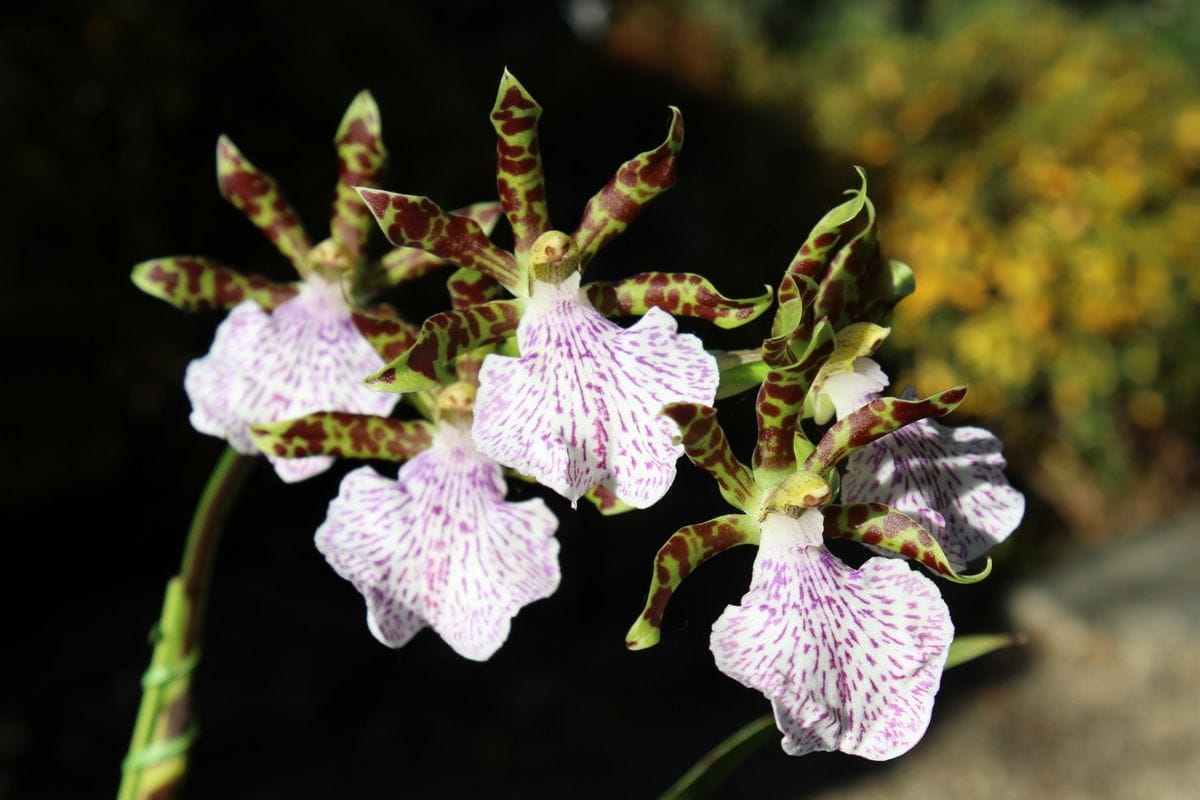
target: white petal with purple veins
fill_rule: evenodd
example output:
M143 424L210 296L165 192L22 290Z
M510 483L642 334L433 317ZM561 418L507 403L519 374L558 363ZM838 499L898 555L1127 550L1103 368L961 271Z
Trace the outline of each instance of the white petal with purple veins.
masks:
M383 366L383 360L355 327L339 286L314 275L303 284L299 293L269 313L252 301L245 301L233 309L219 327L209 354L189 364L184 384L193 408L190 419L197 431L225 438L234 449L243 454L257 454L248 434L248 425L284 420L319 411L341 411L388 416L399 396L372 391L360 384L363 377ZM319 456L292 460L271 458L278 473L287 482L305 479L328 468L333 458Z
M889 379L877 362L870 358L860 357L852 361L853 372L834 374L825 379L818 390L814 422L819 425L826 424L835 414L839 420L864 405L880 393L889 383Z
M557 520L540 498L513 504L504 500L506 488L500 465L476 452L467 433L447 424L439 429L430 448L403 465L396 480L385 477L366 466L348 474L316 535L316 545L336 571L361 591L367 603L369 629L378 640L392 647L401 647L420 629L429 625L461 656L480 661L488 659L506 641L513 616L526 604L553 594L559 583Z
M895 757L915 746L927 727L953 632L949 613L934 584L901 561L872 558L856 571L845 565L820 543L823 523L819 510L809 510L798 519L770 513L764 522L750 589L739 606L729 606L714 624L710 643L718 669L748 687L760 690L771 701L786 753L797 755L815 751L838 750L878 761Z
M1019 524L1025 509L1025 497L1010 485L1003 474L1005 463L999 438L978 427L946 427L932 420L922 420L904 427L851 455L842 485L842 498L845 503L883 502L922 520L938 540L954 568L961 569L1006 539ZM930 511L940 512L941 521L931 516Z
M678 334L674 318L655 307L633 326L625 330L601 316L579 291L578 273L557 286L538 282L518 330L519 359L488 355L480 372L472 435L480 451L525 475L529 475L574 502L595 484L602 484L625 502L642 509L659 500L671 485L682 448L671 441L679 434L674 424L659 413L670 402L712 403L719 378L716 362L695 336Z

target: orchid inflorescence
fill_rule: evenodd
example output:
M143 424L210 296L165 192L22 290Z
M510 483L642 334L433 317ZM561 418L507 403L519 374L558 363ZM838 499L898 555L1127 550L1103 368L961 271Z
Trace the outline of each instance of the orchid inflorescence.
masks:
M985 577L965 570L1013 531L1023 514L1023 496L1006 483L998 439L980 428L947 428L934 421L959 406L967 390L959 386L925 397L882 397L888 378L871 357L885 340L892 307L914 288L911 269L881 257L865 181L815 225L774 291L746 299L727 298L699 274L649 271L615 282L581 282L584 269L651 201L672 185L684 134L682 115L673 107L665 142L621 164L612 180L591 198L571 234L551 228L538 137L539 105L507 70L490 117L497 135L497 201L446 211L430 199L380 190L385 159L378 108L366 91L354 100L335 136L340 166L329 237L314 247L272 178L256 168L223 136L217 150L220 192L251 219L299 271L300 282L286 285L241 275L206 257L180 256L139 263L132 276L140 288L185 309L229 309L208 355L191 363L185 382L196 430L225 438L240 453L264 452L285 481L303 480L342 458L404 462L393 479L365 466L348 473L316 534L317 548L366 600L369 631L387 646L399 647L430 626L462 657L486 661L501 647L520 608L555 591L560 581L556 518L542 499L507 502L505 476L537 481L575 504L582 496L608 515L650 506L667 494L681 454L710 474L736 512L681 527L656 556L648 598L626 640L632 650L657 643L666 606L678 584L707 558L739 544L758 545L748 592L713 624L711 646L718 669L769 698L788 754L833 749L881 760L908 751L924 733L953 637L949 611L926 572L960 583ZM451 308L412 326L376 295L448 262L456 268L448 280ZM769 336L757 350L713 354L694 335L678 333L673 315L696 317L728 329L753 321L770 308L777 301ZM716 418L715 399L756 388L757 441L749 465L739 461ZM832 538L859 541L874 554L856 569L825 547ZM488 239L502 211L513 231L511 253ZM378 260L367 254L373 220L394 248ZM390 417L402 396L420 418ZM610 318L641 316L627 329Z

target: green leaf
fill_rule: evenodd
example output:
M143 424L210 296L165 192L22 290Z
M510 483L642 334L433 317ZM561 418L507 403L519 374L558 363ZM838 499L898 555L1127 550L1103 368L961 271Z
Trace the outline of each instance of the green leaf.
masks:
M580 223L573 236L580 249L581 265L586 265L601 248L622 232L647 204L675 183L675 163L684 141L684 127L681 112L673 106L669 108L672 116L665 141L655 149L639 154L622 165L608 184L589 200Z
M418 248L459 266L477 270L497 280L517 296L527 295L527 287L520 286L519 273L514 257L491 242L478 222L466 216L448 213L428 198L370 189L362 189L358 192L393 246Z
M667 604L679 584L696 568L709 558L734 546L758 543L760 533L757 524L744 514L727 514L702 523L683 527L671 536L656 555L654 569L645 607L626 635L626 647L632 650L646 649L659 642L662 618Z
M420 420L402 421L366 415L341 412L319 412L291 420L250 426L250 435L254 444L265 453L282 458L297 458L318 455L330 455L342 458L379 459L391 461L405 461L430 446L434 429L433 424Z
M136 264L130 278L138 288L185 311L229 309L249 298L268 311L296 295L297 289L290 285L277 284L260 277L242 275L211 259L197 256L176 256L149 260Z
M958 583L975 583L987 577L992 569L989 558L984 570L974 575L961 575L953 569L935 537L918 522L902 512L881 503L863 503L843 506L834 505L826 508L824 514L824 535L826 539L847 539L874 546L900 555L917 562L941 576Z
M431 389L455 379L452 363L456 357L513 335L517 329L522 311L521 301L501 300L440 313L430 317L423 324L414 345L402 355L365 379L364 383L378 390L399 393Z
M690 403L670 403L663 408L662 414L673 420L682 432L678 440L682 444L689 459L712 476L717 482L722 495L732 506L745 511L758 503L759 491L750 470L736 458L731 449L727 438L716 418L716 410L705 405Z
M731 299L720 294L710 282L701 276L688 273L649 272L636 275L619 281L590 283L583 287L590 302L602 314L609 316L631 316L645 314L651 307L656 307L674 315L696 317L726 329L735 328L752 321L762 314L771 304L772 294L770 287L765 287L765 295L744 299Z
M217 152L218 183L222 196L245 214L255 226L259 228L283 255L288 258L302 276L308 273L307 257L312 246L294 210L283 196L275 180L248 161L227 137L223 135L218 139Z
M1022 644L1024 640L1017 636L1006 634L978 634L976 635L956 636L950 645L947 659L944 669L949 669L998 650Z
M804 466L816 472L826 471L856 451L908 424L925 418L946 416L966 398L966 386L958 386L921 400L904 400L896 398L878 398L851 413L828 429Z
M373 187L378 186L386 167L387 155L382 139L381 119L378 107L371 93L364 90L357 95L345 113L335 136L339 167L331 220L331 239L352 264L356 264L364 257L366 241L371 227L371 215L354 189L359 186Z

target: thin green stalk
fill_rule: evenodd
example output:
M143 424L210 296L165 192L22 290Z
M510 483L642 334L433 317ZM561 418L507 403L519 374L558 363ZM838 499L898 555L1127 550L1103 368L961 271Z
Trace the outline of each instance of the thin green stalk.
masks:
M195 510L187 536L180 572L167 583L161 616L151 635L154 646L150 665L142 679L143 693L128 753L123 763L118 800L168 800L180 787L187 769L188 751L196 735L188 703L191 675L199 660L199 642L213 565L224 521L255 460L227 447L214 468Z
M659 800L692 800L706 796L776 733L773 715L767 714L742 727L721 742L704 756L660 796Z

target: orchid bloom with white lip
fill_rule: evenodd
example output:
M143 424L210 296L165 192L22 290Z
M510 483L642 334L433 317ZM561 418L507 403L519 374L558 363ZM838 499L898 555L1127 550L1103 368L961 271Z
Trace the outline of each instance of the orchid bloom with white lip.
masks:
M932 581L895 559L871 558L858 569L851 569L830 552L823 543L824 518L818 509L808 509L797 518L772 512L763 520L750 588L737 606L728 606L712 626L711 647L718 669L746 686L761 691L771 702L778 729L784 734L782 749L790 755L836 750L874 760L891 759L909 750L925 733L953 634L949 611Z
M416 344L406 354L367 378L367 383L382 391L407 392L427 389L445 381L457 356L515 336L520 357L489 355L483 365L472 435L479 451L555 490L573 503L590 491L602 490L635 507L647 507L661 498L673 481L679 450L669 423L657 417L662 405L672 402L713 402L719 378L716 362L695 337L679 334L670 313L696 316L729 328L749 322L767 309L772 293L740 301L723 297L701 276L682 273L644 273L619 282L581 285L581 271L602 246L619 234L647 203L674 183L676 158L683 141L682 116L674 107L667 141L623 164L611 182L591 199L573 235L550 229L536 126L542 110L515 78L505 71L491 117L497 134L497 188L516 243L511 254L490 243L470 222L445 212L428 198L364 189L360 193L393 245L420 248L487 276L515 296L434 315L423 324ZM635 326L624 330L604 317L645 315Z
M556 518L539 497L517 503L504 501L506 486L500 465L476 451L466 430L451 423L440 424L429 447L404 464L394 480L367 466L349 472L316 535L317 547L333 568L365 597L370 631L382 644L399 649L424 627L429 626L461 656L481 662L491 657L508 637L512 619L525 604L553 595L560 582Z
M218 185L223 196L243 212L291 262L303 280L293 284L277 284L260 277L246 277L210 259L190 256L154 259L135 266L132 277L138 287L185 310L232 309L219 326L210 353L189 365L184 385L193 407L190 420L198 431L223 438L240 454L255 454L248 429L250 425L288 419L321 410L388 415L398 400L361 387L361 376L375 370L411 344L413 332L384 308L358 309L347 298L348 286L355 294L415 277L445 262L418 251L396 249L377 262L367 262L365 244L372 226L370 215L352 187L377 184L386 163L378 108L368 91L360 93L346 111L335 138L340 165L329 238L313 246L291 205L284 199L274 179L251 164L226 136L219 139L217 149ZM321 456L286 461L267 454L281 478L291 483L327 470L333 458ZM477 204L461 211L489 231L499 214L498 204Z
M437 421L386 419L355 414L321 413L289 421L252 427L254 442L262 451L288 458L334 453L341 457L405 461L394 479L365 466L347 474L316 535L316 546L333 568L364 596L369 630L383 645L402 648L421 628L430 627L462 657L481 661L489 659L507 638L513 617L528 603L552 595L559 583L557 520L540 498L513 503L505 500L506 486L501 466L475 449L468 432L475 395L472 374L478 363L459 373L463 379L437 391L433 404Z

